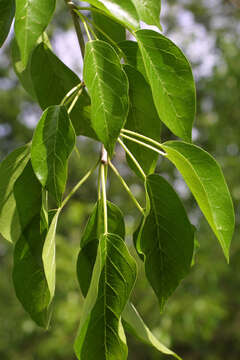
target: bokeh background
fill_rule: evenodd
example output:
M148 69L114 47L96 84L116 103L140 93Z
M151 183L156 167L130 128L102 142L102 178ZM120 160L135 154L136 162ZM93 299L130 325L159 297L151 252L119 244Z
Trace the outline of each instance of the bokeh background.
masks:
M133 301L139 311L158 338L173 349L186 360L240 360L240 246L239 235L240 165L239 151L240 141L240 13L238 1L222 0L162 0L162 21L164 33L185 51L192 64L197 86L198 109L193 134L194 142L208 151L218 160L222 167L233 197L237 221L236 230L232 245L230 265L226 264L219 245L199 211L196 204L177 171L165 160L159 161L157 171L167 177L174 186L183 200L192 222L198 229L197 236L200 246L197 251L195 263L189 275L181 284L175 293L169 300L163 314L159 313L157 302L143 275L143 270L140 263L138 280L133 295ZM76 359L73 353L73 344L81 313L83 300L79 290L75 273L75 269L80 237L96 199L96 176L90 180L77 194L61 216L57 239L57 285L52 322L49 330L45 332L36 326L24 311L15 296L11 277L13 247L0 238L0 360L69 360ZM29 141L41 113L39 108L21 87L13 71L11 61L11 35L0 53L0 160L13 149ZM81 59L75 35L71 26L71 18L67 13L63 1L57 1L57 11L48 31L54 50L63 61L81 75ZM79 137L78 142L80 158L74 153L70 160L68 189L76 183L98 156L99 145L85 138ZM131 245L131 234L137 225L139 216L131 202L120 186L117 180L110 173L109 198L121 207L126 216L127 240ZM168 358L128 336L130 360L159 360ZM134 194L142 201L142 186L127 167L124 155L119 149L114 162L131 187ZM165 140L171 136L165 128L162 135Z

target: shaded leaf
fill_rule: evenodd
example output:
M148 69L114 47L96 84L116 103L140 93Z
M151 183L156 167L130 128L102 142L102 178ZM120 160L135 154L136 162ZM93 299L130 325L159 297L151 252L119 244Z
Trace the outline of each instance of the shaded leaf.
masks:
M100 9L114 17L117 20L127 27L132 28L130 29L135 30L139 28L139 22L138 15L134 6L131 1L127 0L88 0L88 3Z
M15 246L14 253L14 257L13 280L16 294L19 300L22 304L24 308L38 325L44 327L48 327L49 317L49 313L50 295L44 273L42 261L42 252L45 235L47 230L45 221L42 222L41 214L42 200L41 186L36 177L29 162L21 175L15 183L14 190L19 217L23 231ZM27 196L26 197L26 190L27 188Z
M136 8L137 12L139 16L139 19L149 25L153 25L157 26L161 31L162 29L160 22L161 1L162 0L132 0L132 1Z
M187 141L191 141L192 124L195 116L196 98L194 81L190 64L182 52L172 41L160 34L151 30L138 30L136 35L144 61L145 67L149 81L151 87L156 108L161 119L173 133Z
M142 55L137 42L135 41L126 40L126 41L121 42L117 45L121 48L125 56L124 60L126 64L132 65L135 68L142 74L147 82L148 82L148 80L143 60Z
M101 142L103 143L110 156L112 155L115 143L126 120L128 112L128 82L127 77L121 66L120 60L112 47L106 42L99 40L87 42L83 73L84 75L84 80L89 91L92 102L91 111L91 116L92 126Z
M0 47L2 46L7 37L11 27L12 22L14 17L15 11L15 0L1 0L0 3Z
M29 56L33 49L39 37L44 31L50 21L54 11L55 7L55 0L31 0L33 1L25 0L16 0L15 32L16 37L20 50L22 61L24 66L27 66Z
M131 66L125 65L124 69L128 77L129 83L129 96L130 106L127 121L124 127L127 129L134 131L149 137L158 141L160 141L161 123L155 108L150 87L141 74ZM124 140L127 146L139 163L146 174L154 172L157 162L158 154L135 143L127 140ZM136 174L142 177L132 160L127 156L129 166L134 170Z
M14 184L23 171L30 157L30 148L28 144L24 146L19 148L14 151L3 160L0 164L0 232L5 239L11 242L15 242L19 238L21 231L21 226L19 220L18 214L16 208L16 203L13 191Z
M193 255L194 239L194 233L192 225L189 221L185 210L177 194L164 178L155 174L148 176L146 182L148 194L150 199L151 209L143 224L138 236L137 243L137 250L144 254L145 262L145 271L147 278L158 298L161 310L162 310L167 299L174 291L182 279L186 276L190 269Z
M66 110L64 106L52 106L45 110L35 130L32 143L31 158L34 171L42 186L47 188L49 192L53 195L59 206L61 204L63 192L64 192L67 178L67 169L68 159L75 145L75 133Z
M81 322L75 344L75 351L78 359L85 360L99 359L114 360L123 360L127 359L127 348L126 341L121 321L121 314L125 307L136 279L136 264L123 240L118 235L110 234L100 236L97 258L89 291L84 304Z
M77 75L64 64L49 48L45 43L40 43L35 49L32 56L31 67L31 75L35 91L39 104L43 110L52 105L56 105L60 104L65 95L73 88L81 82ZM90 99L85 89L83 91L70 115L76 134L77 135L85 135L97 139L96 135L91 127L90 118Z
M160 352L167 355L171 355L180 360L182 359L172 351L169 349L158 340L152 333L146 325L134 306L130 303L128 302L123 312L122 316L124 323L124 328L130 333L134 336L136 337L142 342L148 345L153 347Z
M82 237L80 244L80 251L78 256L77 265L77 274L80 287L84 296L86 296L90 285L93 270L96 259L98 246L100 237L104 232L103 207L102 202L100 199L96 204L94 208L93 212L89 219ZM109 232L117 234L124 239L125 235L125 227L124 223L123 214L117 206L110 202L107 203L108 222L108 226Z
M105 33L116 43L123 41L126 39L126 31L124 27L109 17L97 12L93 11L92 12L92 17L95 24L102 29L104 33ZM105 37L103 33L102 33L96 29L95 30L95 31L99 40L102 40L108 42L112 45L112 44L107 37Z
M166 153L168 158L177 168L182 175L194 196L199 206L219 241L227 260L229 259L229 250L235 223L233 206L230 194L221 169L215 159L205 151L194 145L178 141L168 141L161 146Z

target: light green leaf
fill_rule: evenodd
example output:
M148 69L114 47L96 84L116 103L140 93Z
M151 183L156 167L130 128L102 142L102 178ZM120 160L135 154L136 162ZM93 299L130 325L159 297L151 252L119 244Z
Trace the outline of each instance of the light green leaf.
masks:
M0 47L2 46L7 37L11 27L12 22L14 17L15 11L15 0L0 0Z
M71 70L53 53L45 43L40 43L35 49L32 56L31 67L31 75L35 91L39 104L43 110L52 105L56 105L60 104L65 95L73 88L80 83L80 80L76 74ZM77 135L85 135L97 139L96 135L91 127L90 118L90 99L85 89L84 89L70 115L76 134Z
M42 259L41 259L44 240L46 233L46 223L41 217L42 198L41 185L36 178L30 162L29 162L20 176L15 183L14 188L14 193L16 200L17 208L21 225L23 231L15 246L14 255L13 281L17 297L22 304L24 308L38 325L47 328L49 320L49 313L50 295L48 289L46 280L43 269ZM27 188L27 197L26 195Z
M91 116L92 126L101 142L104 144L110 156L112 156L115 143L126 120L128 112L128 82L126 74L123 70L119 59L114 49L106 42L99 40L87 42L83 73L84 75L84 80L89 91L92 102L91 111Z
M143 58L147 74L151 87L156 108L161 119L170 130L176 135L187 141L191 141L192 125L195 117L196 97L195 86L190 64L182 52L172 41L160 34L151 30L138 30L136 35Z
M145 271L147 278L158 298L161 310L162 310L168 297L172 294L180 282L190 271L193 254L194 240L194 233L192 225L189 221L185 210L178 196L174 190L166 180L157 174L147 176L146 185L151 207L148 215L145 219L139 233L137 240L137 249L144 255Z
M20 50L22 61L25 68L27 64L29 56L33 49L39 37L44 31L50 21L55 8L55 0L16 0L15 32L16 37Z
M157 26L161 31L162 29L160 22L161 1L162 0L132 0L132 1L136 8L137 12L139 16L139 19L149 25L153 25Z
M90 285L93 270L96 259L98 246L100 237L104 232L103 207L102 201L100 199L95 206L92 214L89 219L82 237L80 244L80 251L78 256L77 265L77 274L80 287L84 296L86 296ZM110 202L107 202L108 226L109 232L117 234L124 239L125 235L125 227L124 222L123 215L120 209L114 204Z
M61 205L62 197L65 188L67 177L67 169L68 159L75 145L75 133L66 110L64 106L52 106L45 110L35 130L32 142L31 157L33 168L38 179L41 183L54 197L59 207Z
M171 355L179 360L182 360L179 356L169 349L158 340L152 333L146 325L134 306L130 303L128 302L124 310L122 315L124 323L123 324L125 329L130 333L136 337L141 341L146 344L153 347L160 352L167 355Z
M24 146L19 148L14 151L3 160L0 164L0 232L5 239L11 242L15 242L19 237L21 233L21 226L19 220L18 214L16 208L16 203L13 191L14 184L23 171L30 157L30 148L28 144Z
M166 153L168 158L177 168L182 175L194 196L199 206L219 241L227 260L229 259L229 250L235 223L233 206L230 194L221 169L220 167L213 157L197 146L178 141L168 141L161 146Z
M139 27L139 22L138 15L134 6L129 0L88 0L88 3L94 6L112 16L124 25L132 29L133 30L137 30Z
M52 299L54 295L55 289L56 266L55 256L56 250L55 238L58 219L61 210L57 210L52 220L49 228L47 234L44 244L43 248L42 257L43 264L45 276L47 281L49 291Z
M134 131L149 137L158 141L160 141L161 126L161 122L158 116L158 114L155 108L150 87L141 74L141 73L131 66L125 64L124 69L128 77L129 83L129 96L130 106L127 121L124 127L127 129ZM124 140L127 146L139 163L146 174L154 172L157 162L158 154L135 143L127 140ZM127 157L128 162L130 167L142 178L142 177L135 165L129 157Z
M78 334L75 344L75 351L78 359L85 360L101 359L110 360L127 360L127 348L126 341L121 321L121 315L127 302L136 279L136 264L122 238L117 235L111 234L101 235L99 244L97 258L89 291L83 307L83 311Z
M148 82L148 80L143 60L142 55L137 42L135 41L126 40L126 41L121 42L117 45L121 48L125 56L124 60L126 64L132 65L135 68L142 74L147 82Z
M93 11L92 12L92 17L94 22L98 27L102 29L104 33L105 33L116 43L123 41L126 39L126 31L124 27L109 17L97 12ZM98 31L96 27L95 31L99 40L104 40L102 41L110 42L111 45L113 45L112 42L99 31Z

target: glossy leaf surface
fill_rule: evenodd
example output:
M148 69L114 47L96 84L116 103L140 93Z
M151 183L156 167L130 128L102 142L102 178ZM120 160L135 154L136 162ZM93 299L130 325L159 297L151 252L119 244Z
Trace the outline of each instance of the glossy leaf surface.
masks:
M157 339L146 325L134 306L130 303L128 302L123 312L122 316L124 323L124 328L130 333L137 338L142 342L148 345L153 347L160 352L167 355L171 355L180 360L182 359L164 345Z
M115 18L120 22L127 27L132 28L130 29L135 30L139 28L139 21L137 12L133 4L130 0L88 0L88 2L99 9L100 9L109 14Z
M168 141L161 146L166 152L168 157L174 164L182 175L194 196L199 206L219 241L227 260L229 259L229 249L234 229L234 212L231 197L222 172L221 168L212 156L197 146L178 141Z
M139 19L149 25L153 25L157 26L161 31L162 29L160 22L161 1L162 0L132 0L132 1L136 8L137 12L139 16Z
M149 137L160 142L161 122L155 108L150 87L141 74L131 66L125 65L124 69L128 77L129 83L129 94L130 106L127 121L124 127L127 129L134 131ZM124 140L127 146L139 163L146 174L154 172L158 158L158 154L135 143L127 140ZM128 156L127 158L130 166L142 179L142 175L139 172L134 164Z
M0 232L5 239L11 242L15 242L19 238L21 231L21 226L19 220L18 214L16 208L16 203L13 191L14 185L16 181L23 171L30 157L30 148L28 144L24 146L19 148L14 151L3 160L0 164Z
M59 206L60 206L67 179L67 169L68 159L75 145L75 133L66 110L64 106L50 106L43 114L35 130L32 143L31 156L32 164L36 175L44 188L45 186L53 196Z
M104 232L103 207L101 199L96 204L87 224L80 243L80 251L78 256L77 265L77 274L80 287L84 296L86 296L90 285L93 270L96 259L98 246L100 237ZM117 234L124 239L125 235L125 227L124 222L123 215L118 207L109 201L107 204L108 222L108 226L109 232Z
M91 116L92 126L101 142L103 143L110 156L112 155L115 143L126 120L128 112L128 82L127 77L121 66L120 60L115 51L108 43L100 40L87 42L84 66L84 80L88 89L92 101L91 110Z
M64 64L49 48L45 43L40 43L35 49L32 56L31 67L31 75L38 102L43 110L52 105L56 105L60 104L65 95L73 88L79 84L80 80L77 75ZM77 135L83 135L95 138L96 140L96 135L91 127L90 120L90 99L85 89L84 89L75 106L70 115L76 134Z
M145 261L145 271L147 278L158 298L161 310L162 310L166 301L176 288L182 279L186 276L190 269L193 255L194 239L194 233L192 225L189 221L185 210L178 196L172 187L164 178L156 174L147 176L146 184L151 207L149 214L144 221L137 240L137 248L144 255Z
M29 56L33 49L39 37L44 31L50 21L55 8L55 0L16 0L15 32L17 41L19 46L22 60L25 67L27 65Z
M49 319L49 313L50 293L49 293L41 259L44 240L46 233L46 223L41 217L42 197L41 186L34 173L30 161L16 182L14 188L14 193L16 200L21 226L23 230L20 238L15 245L14 256L13 281L17 297L22 304L24 308L38 325L43 327L47 327ZM26 197L26 188L28 192Z
M11 27L12 22L14 17L15 11L15 0L1 0L0 3L0 47L2 46L7 37Z
M136 264L122 238L117 235L110 234L100 236L97 258L89 291L85 301L79 330L75 345L75 351L78 359L85 360L97 359L114 360L127 360L127 348L126 341L121 321L121 314L124 309L129 297L136 278Z
M191 137L192 127L195 115L196 100L195 87L192 71L189 63L184 55L181 51L172 41L160 34L151 30L138 30L136 35L143 58L147 74L151 87L156 108L161 119L172 132L186 141L191 141Z

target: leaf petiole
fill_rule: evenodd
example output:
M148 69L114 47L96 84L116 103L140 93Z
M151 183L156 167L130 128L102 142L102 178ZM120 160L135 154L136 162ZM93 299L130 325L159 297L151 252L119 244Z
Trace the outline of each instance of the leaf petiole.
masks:
M83 87L81 87L76 95L73 100L69 108L68 107L68 111L67 111L70 116L70 114L76 104L76 102L77 102L79 98L82 93L83 89Z
M122 137L127 139L140 145L150 149L151 150L156 152L163 156L166 156L166 153L148 144L146 144L146 143L131 137L127 135L121 133L121 135Z
M153 140L153 139L139 133L126 129L122 129L121 132L121 133L125 133L139 138L149 142L156 146L161 148L161 144L155 140Z
M134 163L138 169L142 176L144 180L146 179L146 175L143 170L142 168L136 159L131 152L120 138L118 138L118 141L119 143L131 159Z
M105 169L106 164L102 163L101 166L101 178L102 192L103 202L104 220L104 234L107 234L108 232L108 225L107 208L107 204L106 187Z
M80 83L73 88L65 95L60 104L62 105L66 105L70 102L72 98L75 94L77 90L81 88L83 86L82 82Z

